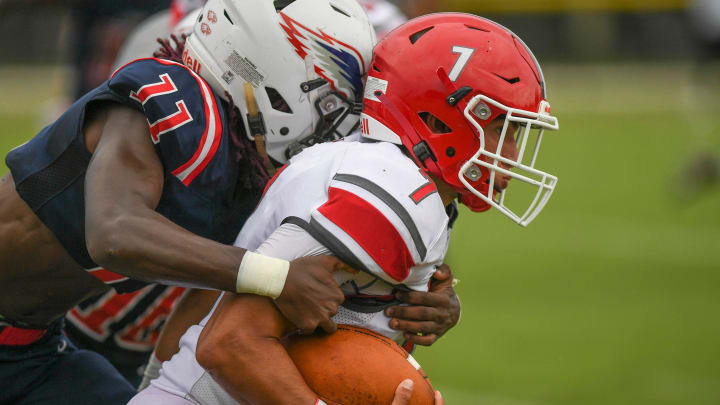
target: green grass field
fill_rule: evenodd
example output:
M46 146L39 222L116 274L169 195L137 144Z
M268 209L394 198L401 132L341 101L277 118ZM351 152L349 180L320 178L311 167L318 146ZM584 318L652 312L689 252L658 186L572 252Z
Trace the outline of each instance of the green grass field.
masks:
M713 149L720 153L720 108L714 100L718 88L696 88L692 69L686 65L658 66L643 64L603 66L547 66L553 112L560 118L561 132L545 137L541 165L559 176L559 185L548 207L530 227L524 230L495 212L473 215L464 210L455 230L448 260L461 280L458 289L464 308L461 323L431 349L419 348L416 356L450 405L469 404L525 405L533 404L720 404L720 187L684 201L674 194L682 181L676 177L677 168L698 150ZM34 85L40 100L19 91L28 74L25 69L0 69L0 88L7 90L0 106L0 149L4 152L28 138L41 124L37 118L47 100L59 92L63 85ZM60 73L46 70L32 75L56 84Z

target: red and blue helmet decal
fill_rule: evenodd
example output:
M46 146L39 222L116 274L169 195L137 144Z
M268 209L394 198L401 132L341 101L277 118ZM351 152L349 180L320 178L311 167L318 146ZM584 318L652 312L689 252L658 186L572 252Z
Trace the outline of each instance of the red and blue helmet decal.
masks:
M287 39L294 47L299 57L303 59L308 55L312 57L315 71L318 75L329 82L332 88L351 100L356 99L363 92L363 77L365 73L365 62L360 52L350 45L336 39L320 30L315 31L298 22L280 11L279 15L285 23L279 24L288 35Z

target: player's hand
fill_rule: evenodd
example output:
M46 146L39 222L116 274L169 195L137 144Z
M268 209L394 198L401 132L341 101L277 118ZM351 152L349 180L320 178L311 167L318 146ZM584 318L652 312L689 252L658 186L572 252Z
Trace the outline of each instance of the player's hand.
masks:
M411 398L413 387L413 380L407 379L401 382L397 388L395 394L393 401L390 405L407 405ZM439 391L435 391L435 405L444 405L444 401Z
M386 315L392 318L390 322L390 328L405 331L405 339L410 343L426 346L430 346L458 322L460 315L460 303L452 286L453 276L449 266L443 263L436 271L431 282L429 292L399 292L395 294L398 299L413 306L393 306L386 309Z
M304 334L312 334L318 326L332 334L337 328L336 324L330 318L338 312L338 307L344 300L344 295L331 274L337 270L349 270L347 266L337 258L330 256L302 257L291 262L286 281L282 293L275 301L280 312Z

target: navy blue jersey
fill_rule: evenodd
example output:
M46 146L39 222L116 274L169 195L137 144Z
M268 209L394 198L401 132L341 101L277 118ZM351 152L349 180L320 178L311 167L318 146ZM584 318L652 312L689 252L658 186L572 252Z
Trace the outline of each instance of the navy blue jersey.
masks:
M5 159L16 183L17 191L78 263L121 293L137 290L146 284L105 270L94 263L87 250L85 240L84 176L91 156L85 145L83 127L86 109L92 102L111 101L130 106L144 112L148 122L151 138L165 171L163 190L157 211L178 225L198 235L223 243L231 243L256 203L258 196L247 193L235 193L238 169L232 154L229 137L227 106L196 73L181 64L157 59L141 59L125 66L115 72L109 80L77 101L53 124L45 128L29 142L11 151Z

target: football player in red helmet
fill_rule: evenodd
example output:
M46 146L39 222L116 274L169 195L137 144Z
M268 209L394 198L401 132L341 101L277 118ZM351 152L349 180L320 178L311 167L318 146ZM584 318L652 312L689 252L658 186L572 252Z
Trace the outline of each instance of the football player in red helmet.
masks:
M462 13L439 13L418 18L400 27L376 46L366 89L362 131L365 138L403 145L411 157L436 180L440 180L458 193L462 202L477 213L494 207L520 225L527 226L545 206L557 183L556 177L535 167L543 130L558 130L558 121L550 113L542 71L535 57L523 41L505 27L484 18ZM532 187L534 192L523 195L528 199L524 207L506 202L507 187L510 179L516 179Z

